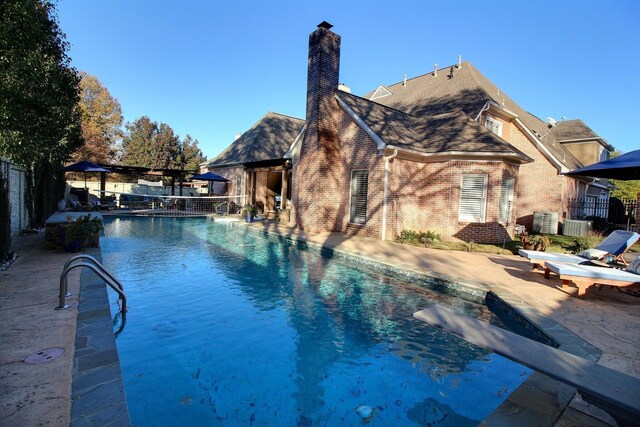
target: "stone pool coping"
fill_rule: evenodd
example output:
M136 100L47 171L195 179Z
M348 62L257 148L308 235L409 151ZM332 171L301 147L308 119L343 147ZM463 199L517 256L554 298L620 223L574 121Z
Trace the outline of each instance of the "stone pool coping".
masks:
M112 318L106 284L91 271L83 267L80 279L80 289L78 303L75 349L72 378L71 426L131 426L113 327ZM98 248L85 250L85 253L92 256L101 262L101 252Z
M130 421L115 339L106 285L91 272L83 268L81 279L77 320L76 343L72 382L72 403L71 426L130 425ZM311 242L301 236L286 236L279 233L240 224L247 230L287 244L294 244L301 248L314 250L329 258L338 257L408 281L420 283L431 288L485 304L503 320L512 319L506 323L523 335L570 353L596 361L602 354L600 350L574 334L562 325L537 310L504 288L494 287L436 272L426 272L409 265L392 265L383 261L360 254L354 254L323 244ZM573 388L534 372L488 417L480 425L509 425L522 424L553 425L568 406L576 392ZM100 249L92 249L85 252L101 260Z

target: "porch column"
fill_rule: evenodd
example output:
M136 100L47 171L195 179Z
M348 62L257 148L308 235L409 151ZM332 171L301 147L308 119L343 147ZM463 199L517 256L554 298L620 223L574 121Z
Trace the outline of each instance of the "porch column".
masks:
M105 193L106 187L106 172L101 172L100 175L100 193L99 197L102 198L103 198L107 195Z
M281 205L280 209L282 210L286 209L287 205L288 180L288 171L285 169L283 169L282 172L281 194Z

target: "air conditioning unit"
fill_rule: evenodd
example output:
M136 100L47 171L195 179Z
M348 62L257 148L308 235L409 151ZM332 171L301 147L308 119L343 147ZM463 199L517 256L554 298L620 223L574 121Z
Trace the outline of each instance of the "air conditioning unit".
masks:
M563 228L563 235L570 236L587 236L589 232L592 228L592 221L578 220L565 220Z
M532 231L533 233L552 234L554 235L558 233L558 212L553 212L537 211L533 213L533 220Z

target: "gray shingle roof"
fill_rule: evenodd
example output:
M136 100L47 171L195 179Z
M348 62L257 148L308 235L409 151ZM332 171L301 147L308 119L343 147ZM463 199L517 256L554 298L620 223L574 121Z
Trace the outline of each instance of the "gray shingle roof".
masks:
M531 159L502 139L470 118L461 110L428 116L416 117L412 115L348 93L339 93L338 96L378 136L388 145L427 154L443 154L453 152L474 154L478 153L502 155L527 161Z
M272 112L268 112L248 130L217 156L208 163L208 167L233 165L270 160L282 159L292 143L304 125L304 120Z
M601 138L579 118L574 120L565 120L558 122L556 126L551 130L557 140L562 141L587 138Z
M461 69L454 66L446 67L438 71L437 77L430 73L407 80L406 86L401 83L385 86L392 94L376 100L376 102L404 111L416 117L427 117L457 110L461 110L473 119L477 116L488 101L492 101L516 114L527 128L534 133L554 156L568 168L572 169L582 166L568 150L559 143L553 133L548 130L547 124L518 105L481 73L470 62L463 62ZM373 90L364 97L368 98L373 94Z

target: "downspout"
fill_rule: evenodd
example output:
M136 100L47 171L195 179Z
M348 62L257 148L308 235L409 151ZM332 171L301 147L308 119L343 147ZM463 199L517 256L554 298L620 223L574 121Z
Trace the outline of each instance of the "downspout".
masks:
M393 154L389 156L385 156L384 176L383 193L383 201L382 222L381 238L384 242L386 238L387 207L388 189L389 163L391 159L395 158L398 154L398 150L394 148Z

